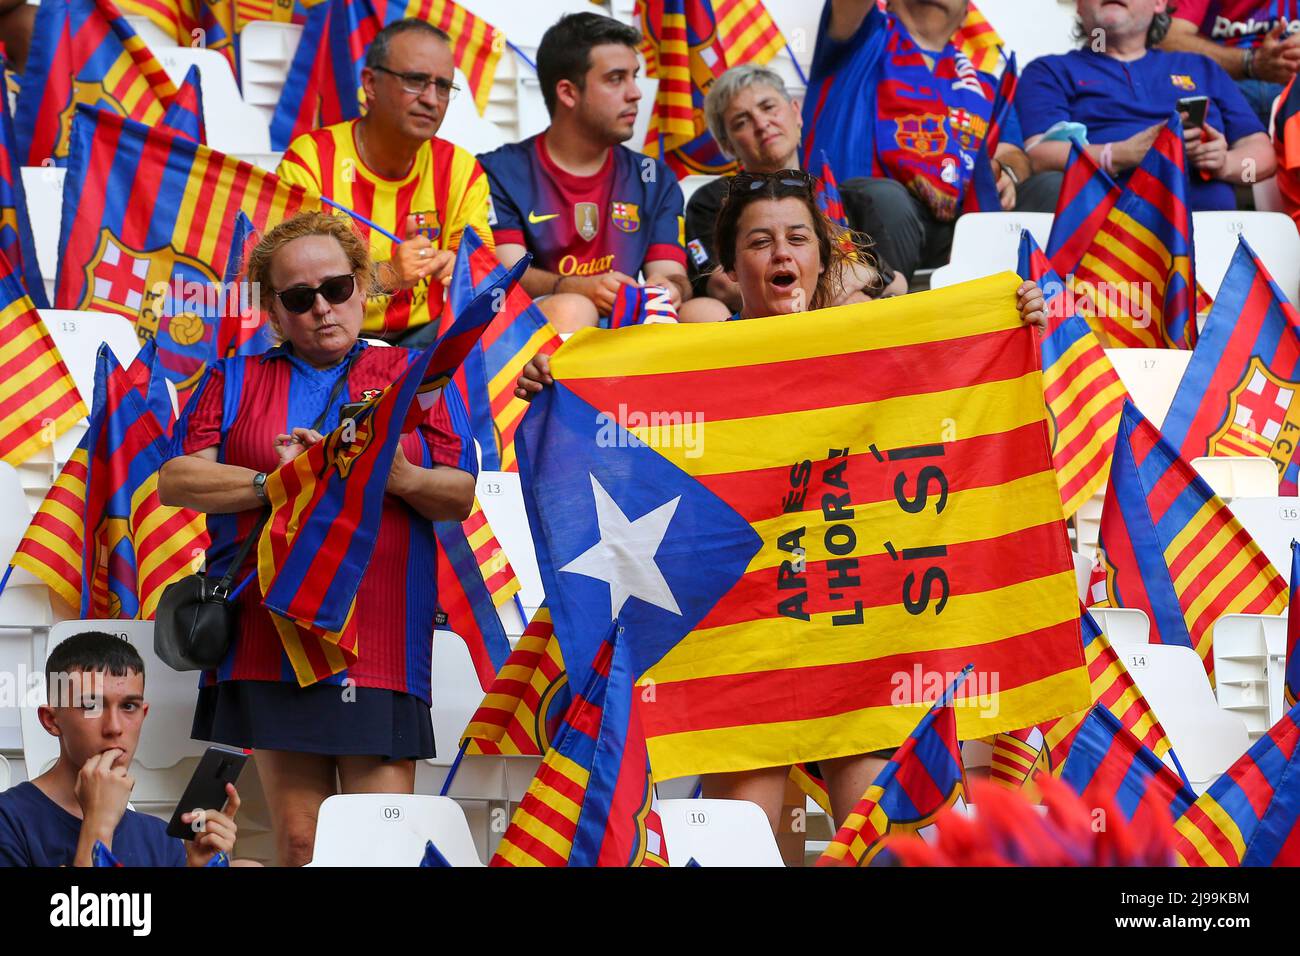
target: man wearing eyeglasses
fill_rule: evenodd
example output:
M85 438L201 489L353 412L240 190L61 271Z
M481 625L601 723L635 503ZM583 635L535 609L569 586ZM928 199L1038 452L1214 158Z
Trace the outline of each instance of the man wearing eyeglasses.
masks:
M545 132L479 156L491 182L498 256L508 267L528 252L535 258L520 283L560 332L592 325L609 314L622 286L639 283L666 288L681 317L683 300L691 298L684 249L683 195L674 175L662 161L636 153L622 145L632 136L641 93L636 83L638 31L611 18L585 12L566 15L546 31L538 48L537 69L551 123Z
M290 144L277 171L283 179L316 191L405 239L399 244L357 221L379 268L380 286L391 293L370 298L361 332L417 348L432 342L443 303L443 287L450 279L462 233L468 225L491 247L493 241L488 221L489 185L474 155L436 136L458 87L454 82L454 62L448 34L424 20L408 18L387 25L375 37L367 51L361 78L367 106L363 117L304 133Z

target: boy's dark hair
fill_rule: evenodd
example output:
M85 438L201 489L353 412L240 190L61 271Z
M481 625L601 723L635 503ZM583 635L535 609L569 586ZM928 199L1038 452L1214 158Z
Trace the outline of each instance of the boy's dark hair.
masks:
M387 25L376 34L366 52L364 66L373 69L380 67L386 67L390 43L393 38L406 32L419 31L435 36L445 42L450 43L450 37L446 32L429 22L415 17L407 17Z
M87 631L72 636L63 641L52 650L46 662L45 669L46 684L53 703L54 684L61 676L75 671L90 672L105 672L113 676L126 676L131 673L145 674L145 665L139 653L129 641L101 631Z
M641 42L641 34L634 28L617 20L599 14L582 12L564 15L546 31L540 43L537 54L537 71L548 113L553 116L556 108L556 88L559 81L567 79L583 90L586 74L591 68L591 50L598 45L621 44L636 50Z

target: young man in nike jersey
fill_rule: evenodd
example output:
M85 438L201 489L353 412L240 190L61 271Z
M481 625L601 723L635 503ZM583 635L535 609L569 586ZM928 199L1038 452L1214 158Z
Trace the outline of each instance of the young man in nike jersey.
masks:
M498 257L509 267L527 252L535 257L521 284L561 332L595 324L610 311L621 287L627 283L665 287L683 316L690 308L690 287L685 266L683 195L671 170L661 161L635 152L621 145L631 137L641 94L636 84L638 31L615 20L592 13L566 14L545 33L538 50L537 67L551 124L545 132L478 157L490 181Z
M408 18L389 24L371 41L361 76L368 107L363 117L311 131L292 141L276 172L284 179L330 198L405 240L399 245L357 220L355 224L368 239L371 253L379 267L380 285L393 293L370 298L361 332L418 349L434 340L443 303L443 286L450 278L463 230L470 225L489 247L493 244L487 215L489 190L487 180L472 154L436 136L455 92L453 55L447 34L422 19Z

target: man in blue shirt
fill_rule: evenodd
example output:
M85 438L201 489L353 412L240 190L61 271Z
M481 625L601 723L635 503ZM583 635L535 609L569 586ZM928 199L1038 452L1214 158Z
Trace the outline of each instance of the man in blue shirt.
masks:
M49 705L38 708L41 725L60 741L60 757L47 773L0 793L0 867L92 866L94 843L101 842L123 866L206 866L218 852L232 853L237 831L234 819L240 801L233 785L227 785L228 801L223 811L202 811L201 833L191 842L167 836L165 821L128 809L127 804L134 782L128 771L149 706L144 700L144 664L137 651L126 641L100 631L71 636L52 651L45 667ZM185 822L193 824L196 814L186 813Z
M1268 136L1235 84L1219 66L1203 55L1151 49L1160 39L1166 0L1077 0L1083 36L1092 38L1084 48L1062 55L1042 57L1025 68L1015 99L1030 157L1038 169L1064 169L1069 157L1069 136L1081 133L1065 124L1080 124L1089 154L1108 172L1122 180L1141 162L1160 127L1165 125L1181 98L1204 96L1210 101L1204 127L1185 129L1191 205L1195 210L1235 209L1234 184L1249 184L1272 176L1276 165Z

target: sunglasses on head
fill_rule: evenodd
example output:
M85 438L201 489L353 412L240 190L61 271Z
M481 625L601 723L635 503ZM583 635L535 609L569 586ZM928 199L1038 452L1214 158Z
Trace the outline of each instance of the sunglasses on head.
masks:
M778 195L810 194L814 186L814 179L808 172L798 169L786 169L771 173L757 173L739 172L729 180L729 195L745 195L770 187Z
M355 291L355 275L350 273L329 278L316 287L296 286L276 293L284 309L291 314L302 314L312 310L317 294L321 295L329 305L339 305L349 300Z

